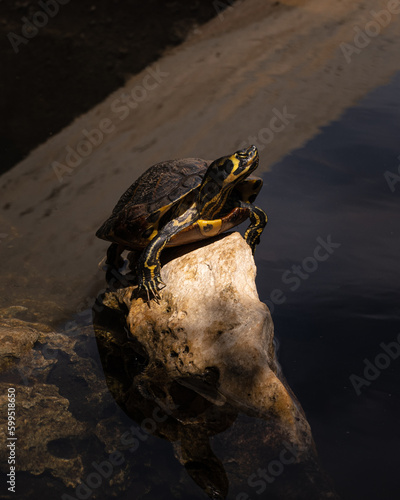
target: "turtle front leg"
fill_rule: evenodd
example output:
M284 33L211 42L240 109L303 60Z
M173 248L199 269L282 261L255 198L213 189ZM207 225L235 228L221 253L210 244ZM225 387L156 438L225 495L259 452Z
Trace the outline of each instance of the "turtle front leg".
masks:
M150 251L147 248L143 253L139 261L139 271L138 288L133 292L132 297L137 297L143 290L146 294L149 302L152 297L160 299L159 290L165 287L165 282L164 284L161 278L161 266L159 256L166 243L160 241L157 249L154 246Z
M265 212L260 208L248 203L242 201L239 205L243 208L247 208L250 212L249 216L251 223L245 233L244 238L250 247L254 255L256 246L260 241L260 237L267 223L268 218Z
M143 252L138 263L138 288L133 292L132 297L138 297L144 290L149 301L153 297L160 299L159 290L165 286L161 279L161 269L160 256L161 252L171 237L192 224L198 219L198 213L194 205L179 217L167 223L157 234Z

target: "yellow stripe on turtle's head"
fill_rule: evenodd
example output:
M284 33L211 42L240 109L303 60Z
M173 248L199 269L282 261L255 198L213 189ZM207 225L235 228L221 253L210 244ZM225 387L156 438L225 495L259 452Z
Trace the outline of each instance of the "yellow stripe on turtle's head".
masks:
M226 183L235 182L238 178L242 180L246 177L258 167L259 160L258 151L254 145L249 147L238 151L229 157L228 156L227 160L232 162L233 166L231 173L227 177L224 182Z
M257 168L259 160L257 147L251 146L248 148L240 150L229 156L221 158L214 163L218 163L218 173L220 173L220 179L223 180L223 185L225 185L238 182L246 177Z
M207 183L217 184L220 189L224 189L228 185L232 187L249 175L257 168L259 162L258 149L254 146L249 147L238 151L231 155L220 158L211 163L207 170L200 191Z
M249 147L238 151L231 155L220 158L211 163L206 172L202 183L199 190L198 203L201 208L202 215L206 214L210 216L221 209L232 189L249 175L257 168L259 162L258 149L254 146Z

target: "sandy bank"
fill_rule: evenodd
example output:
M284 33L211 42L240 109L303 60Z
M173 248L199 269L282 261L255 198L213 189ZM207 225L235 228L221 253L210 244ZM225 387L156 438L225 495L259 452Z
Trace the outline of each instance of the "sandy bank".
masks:
M164 159L189 156L212 158L231 152L243 144L258 141L261 158L260 170L265 171L276 161L314 136L319 130L372 89L387 82L400 67L400 14L390 14L385 26L378 24L377 36L366 37L366 48L360 48L346 59L340 44L354 44L355 28L372 30L373 11L388 10L389 1L371 1L287 0L278 4L256 0L246 0L236 4L193 34L185 43L133 78L126 85L32 153L28 158L0 178L2 282L8 293L2 297L2 304L24 303L24 298L48 298L65 303L73 311L96 292L104 276L96 267L105 252L106 244L96 239L93 234L127 186L151 164ZM71 154L92 130L101 128L104 132L90 136L95 144L85 159ZM80 145L82 155L89 150Z

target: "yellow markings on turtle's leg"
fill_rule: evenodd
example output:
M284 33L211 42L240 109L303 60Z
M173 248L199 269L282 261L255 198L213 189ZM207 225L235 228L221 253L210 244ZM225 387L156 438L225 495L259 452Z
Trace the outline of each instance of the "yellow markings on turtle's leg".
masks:
M164 227L157 231L156 235L150 242L144 251L142 259L142 277L140 285L149 295L149 291L156 299L159 297L159 285L165 285L161 279L160 272L161 270L160 255L167 242L171 237L182 229L189 226L194 222L196 214L196 208L194 204L188 211L176 219L169 221Z
M154 280L158 274L159 270L159 260L160 254L164 246L155 250L155 256L153 252L150 252L144 262L143 266L147 269L150 274L150 280ZM163 283L160 278L158 282ZM154 265L153 262L157 262Z
M197 223L201 232L202 235L208 237L212 237L216 235L220 232L222 224L222 220L220 219L217 219L213 220L198 220Z
M155 271L157 267L156 265L149 265L148 262L149 258L148 260L147 258L144 264L145 268L150 271L150 277L154 279Z
M267 216L265 212L261 209L250 204L249 209L251 210L250 215L250 219L251 223L247 230L246 230L244 238L251 248L253 253L255 252L255 246L259 243L261 235L267 223ZM242 206L246 206L243 203Z
M260 226L260 219L259 215L255 212L252 212L250 216L251 224L248 228L245 233L245 239L250 236L250 233L254 232L254 230Z

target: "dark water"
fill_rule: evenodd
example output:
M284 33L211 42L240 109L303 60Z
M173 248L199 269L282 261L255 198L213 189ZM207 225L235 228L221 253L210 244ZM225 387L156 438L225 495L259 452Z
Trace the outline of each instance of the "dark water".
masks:
M344 499L355 500L397 499L399 494L400 414L400 360L378 355L385 352L379 344L395 342L400 332L400 235L399 226L400 204L400 182L389 187L385 172L399 175L400 156L400 74L390 84L375 91L336 122L327 127L303 148L288 155L264 176L265 185L257 201L268 212L269 222L256 256L258 271L257 282L260 298L271 307L279 346L279 358L288 381L304 408L311 426L322 463L335 482L337 489ZM328 236L333 244L329 252L319 248L316 261L313 255L321 240L326 242ZM366 373L372 380L364 379L365 359L374 364L376 357L379 368ZM300 266L300 277L294 274L293 265Z

